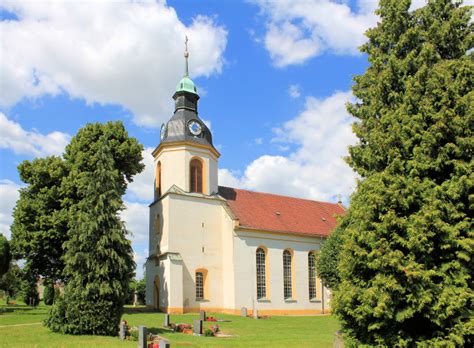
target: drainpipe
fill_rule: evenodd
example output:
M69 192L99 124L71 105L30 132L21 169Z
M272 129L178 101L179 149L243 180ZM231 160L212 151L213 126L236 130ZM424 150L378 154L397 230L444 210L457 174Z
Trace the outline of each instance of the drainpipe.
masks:
M322 290L322 314L325 314L325 308L324 295L325 293L324 288L324 284L325 283L321 282Z

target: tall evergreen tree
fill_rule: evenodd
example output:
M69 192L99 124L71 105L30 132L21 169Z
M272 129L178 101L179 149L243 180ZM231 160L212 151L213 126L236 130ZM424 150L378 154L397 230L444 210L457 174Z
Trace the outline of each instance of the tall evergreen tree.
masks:
M133 176L143 170L144 166L140 163L142 147L135 138L130 137L124 127L122 122L108 122L104 124L99 123L89 124L79 130L77 134L66 148L64 158L54 156L22 162L18 168L21 180L29 185L20 190L20 197L16 204L14 211L14 221L12 227L12 253L15 259L24 259L29 272L37 277L45 277L47 283L51 283L55 280L60 279L65 280L63 272L64 266L63 258L64 254L63 244L68 240L69 216L82 198L80 188L83 173L92 171L96 167L98 159L97 153L104 142L108 145L114 168L119 172L117 180L117 189L120 194L124 194L128 183L132 181Z
M132 276L135 265L133 260L131 244L126 237L126 230L117 213L123 208L120 171L115 168L111 151L106 141L102 141L97 148L96 161L94 170L85 172L77 179L77 193L82 199L73 209L73 219L68 234L69 238L65 245L65 271L68 281L65 291L65 296L54 305L47 324L52 330L72 334L87 334L116 335L123 310L123 306L127 298L129 282Z
M474 231L472 221L473 211L474 153L474 97L473 86L474 68L472 11L458 2L446 0L429 0L426 6L411 13L409 0L381 0L378 12L380 19L378 26L368 31L368 41L361 50L368 54L370 65L363 76L356 76L353 91L358 101L347 108L357 120L353 128L360 141L350 149L349 163L362 178L352 199L348 214L350 218L344 231L339 266L341 280L335 292L334 310L341 319L347 336L359 344L390 346L474 346L473 279L473 261Z

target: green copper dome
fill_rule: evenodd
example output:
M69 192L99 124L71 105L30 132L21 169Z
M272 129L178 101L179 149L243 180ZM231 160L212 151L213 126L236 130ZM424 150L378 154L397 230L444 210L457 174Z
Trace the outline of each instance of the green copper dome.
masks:
M195 85L194 82L188 77L186 76L177 84L176 91L177 92L183 91L192 93L197 94L197 90Z

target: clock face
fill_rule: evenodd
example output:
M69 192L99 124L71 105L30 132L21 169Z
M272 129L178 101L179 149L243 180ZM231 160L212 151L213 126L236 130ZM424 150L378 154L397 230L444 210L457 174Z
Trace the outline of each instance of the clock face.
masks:
M200 123L199 122L195 120L191 120L188 125L188 128L191 134L196 136L200 135L202 131L202 127Z
M165 133L165 124L162 124L160 134L160 139L163 140Z

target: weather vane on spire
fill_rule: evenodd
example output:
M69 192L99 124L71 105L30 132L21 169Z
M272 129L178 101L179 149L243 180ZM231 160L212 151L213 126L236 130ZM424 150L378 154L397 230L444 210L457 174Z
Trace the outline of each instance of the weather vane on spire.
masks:
M188 63L189 52L188 51L188 38L186 34L185 39L185 50L184 54L185 60L185 77L187 77L189 76Z

